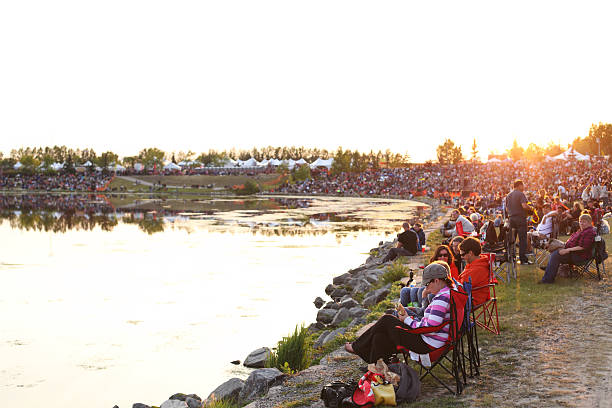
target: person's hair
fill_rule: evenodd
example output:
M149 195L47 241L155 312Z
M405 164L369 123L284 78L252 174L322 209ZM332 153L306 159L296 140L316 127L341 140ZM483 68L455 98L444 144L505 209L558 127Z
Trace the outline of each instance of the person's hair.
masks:
M451 242L451 246L454 242L461 242L465 239L463 237L458 235L451 239L450 244Z
M417 222L418 223L414 223L413 226L414 227L418 228L422 228L422 224L421 224Z
M518 179L514 182L513 186L515 189L519 187L524 186L523 182L519 179Z
M470 216L470 220L473 221L477 221L479 219L479 215L476 213L472 213Z
M478 256L481 254L481 246L479 240L473 237L469 237L465 239L464 239L459 246L460 250L462 250L466 253L471 251L473 255Z
M587 220L588 220L588 222L592 224L592 218L590 214L588 213L582 213L579 218L579 221L584 219Z
M404 222L402 225L403 228L407 230L407 229L411 229L409 228L411 227L409 222Z
M432 263L438 260L439 254L442 250L446 250L449 254L448 263L453 262L455 261L454 256L450 247L446 245L439 245L430 259L430 263Z

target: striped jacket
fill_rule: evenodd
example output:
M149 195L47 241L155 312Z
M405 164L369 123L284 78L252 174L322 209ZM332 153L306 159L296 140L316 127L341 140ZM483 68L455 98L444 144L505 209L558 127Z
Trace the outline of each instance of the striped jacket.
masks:
M444 287L436 294L425 311L422 319L418 320L409 315L403 322L414 329L424 327L437 326L450 320L450 287ZM433 348L440 348L446 343L449 337L449 325L446 325L437 332L421 334L424 341Z

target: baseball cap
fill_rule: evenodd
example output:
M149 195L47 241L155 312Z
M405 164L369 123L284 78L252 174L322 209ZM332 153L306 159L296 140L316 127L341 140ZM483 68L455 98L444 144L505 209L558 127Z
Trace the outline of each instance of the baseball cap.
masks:
M424 270L423 269L423 274L422 285L427 285L431 281L437 278L439 279L443 279L448 277L450 269L446 263L442 261L436 261L426 266Z

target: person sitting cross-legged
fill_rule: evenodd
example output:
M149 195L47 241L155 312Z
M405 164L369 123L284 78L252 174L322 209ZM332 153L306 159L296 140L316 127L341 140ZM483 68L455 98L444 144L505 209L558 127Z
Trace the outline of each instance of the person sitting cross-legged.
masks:
M346 351L358 355L368 363L375 363L379 358L387 359L398 351L397 346L400 345L419 354L426 354L432 350L443 346L449 338L449 326L446 325L436 332L423 334L416 334L405 330L436 326L450 320L450 290L453 286L449 273L449 267L443 262L437 261L428 265L423 271L423 284L426 288L423 293L424 298L431 292L435 296L425 311L423 318L411 317L401 308L397 317L390 314L383 315L377 322L353 342L344 344Z
M543 279L537 283L554 283L560 264L577 263L585 261L591 257L591 250L596 234L596 230L593 226L591 215L584 213L579 218L580 230L571 235L563 247L552 252L546 267L541 267L545 272Z

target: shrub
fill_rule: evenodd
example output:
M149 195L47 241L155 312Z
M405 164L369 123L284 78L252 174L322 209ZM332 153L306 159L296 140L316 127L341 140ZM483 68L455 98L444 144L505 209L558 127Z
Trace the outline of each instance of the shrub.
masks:
M257 183L251 180L249 180L244 184L244 188L237 190L237 194L244 195L251 195L259 192L260 191L259 187Z
M392 283L398 281L404 277L407 276L406 273L408 271L408 267L404 265L397 259L389 266L387 268L386 272L382 276L382 280L385 284Z
M267 362L267 367L275 367L286 373L293 373L307 368L309 364L310 347L307 341L308 333L304 325L296 326L293 333L279 341L276 348L271 354Z

